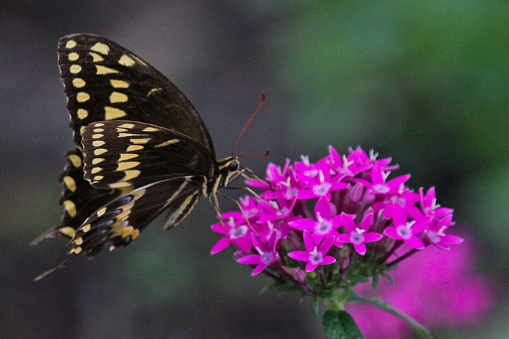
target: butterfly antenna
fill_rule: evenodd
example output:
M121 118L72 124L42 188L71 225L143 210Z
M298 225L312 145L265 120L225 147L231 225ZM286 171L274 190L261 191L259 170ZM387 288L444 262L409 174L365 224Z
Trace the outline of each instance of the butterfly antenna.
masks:
M232 150L232 156L234 156L235 150L240 139L245 130L252 120L254 118L261 108L265 100L265 93L262 94L262 99L258 106L252 115L246 123L239 134L235 143ZM265 155L268 155L268 151L267 151ZM263 155L257 155L260 156L265 156ZM245 156L247 155L242 155Z

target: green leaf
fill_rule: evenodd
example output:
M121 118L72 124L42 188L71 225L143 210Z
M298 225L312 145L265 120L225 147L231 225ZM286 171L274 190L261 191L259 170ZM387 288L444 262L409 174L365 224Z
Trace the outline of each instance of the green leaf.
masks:
M319 302L317 297L314 297L312 301L311 306L312 309L315 314L318 314L319 308Z
M276 284L272 283L270 284L269 284L263 287L259 292L259 294L263 294L267 292L276 287Z
M327 339L364 339L363 335L352 316L348 312L344 311L336 311L330 310L325 313L323 319L323 325L326 336Z
M356 283L364 283L369 281L369 279L362 275L358 274L349 274L348 277L351 281L351 282Z

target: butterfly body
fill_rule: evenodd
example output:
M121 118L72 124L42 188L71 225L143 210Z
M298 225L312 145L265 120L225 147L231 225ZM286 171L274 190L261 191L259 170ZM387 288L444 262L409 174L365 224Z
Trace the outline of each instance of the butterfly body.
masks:
M60 203L64 206L65 211L60 225L40 236L34 243L46 238L62 235L70 239L70 257L82 253L91 258L108 245L110 249L127 245L133 240L162 212L168 211L165 228L172 228L188 215L200 197L213 197L220 188L227 186L229 178L239 167L238 157L233 156L217 161L213 144L205 124L192 104L174 84L148 63L130 51L108 39L93 34L74 34L63 37L58 43L59 68L68 101L67 106L76 149L67 153L68 163L60 177L63 187Z

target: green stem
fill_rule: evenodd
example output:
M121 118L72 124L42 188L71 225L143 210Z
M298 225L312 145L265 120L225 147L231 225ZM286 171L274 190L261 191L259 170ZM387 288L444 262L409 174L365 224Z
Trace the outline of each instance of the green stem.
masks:
M336 289L332 291L332 295L330 299L329 298L330 305L332 310L336 311L340 311L344 309L344 306L349 297L349 294L342 289Z
M350 295L349 302L355 302L369 304L376 306L400 318L412 327L421 338L429 339L433 339L431 333L421 324L414 319L403 313L391 305L385 302L379 298L363 298L356 295L352 291L352 295Z

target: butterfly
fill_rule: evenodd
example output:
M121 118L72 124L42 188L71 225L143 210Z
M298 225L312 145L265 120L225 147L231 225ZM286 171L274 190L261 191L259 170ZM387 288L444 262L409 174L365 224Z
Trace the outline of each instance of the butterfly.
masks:
M209 197L218 211L216 192L227 185L232 176L239 172L239 159L233 155L217 161L212 140L202 119L190 101L170 80L141 58L122 46L101 36L90 34L71 34L60 39L58 45L58 63L68 102L67 107L76 148L66 154L67 164L60 176L63 187L60 202L65 208L61 224L49 230L33 241L34 245L44 239L63 236L69 239L70 250L66 259L58 266L40 275L37 280L57 269L66 265L67 261L80 254L91 258L108 246L110 250L128 245L160 214L167 210L165 229L170 229L183 220L192 210L200 197Z

